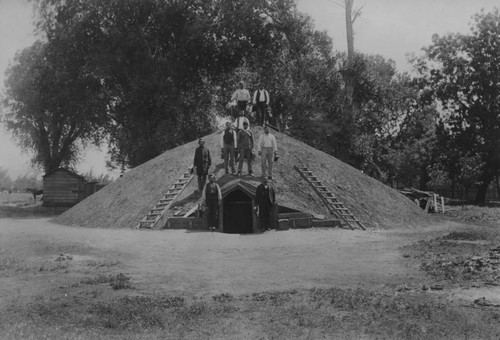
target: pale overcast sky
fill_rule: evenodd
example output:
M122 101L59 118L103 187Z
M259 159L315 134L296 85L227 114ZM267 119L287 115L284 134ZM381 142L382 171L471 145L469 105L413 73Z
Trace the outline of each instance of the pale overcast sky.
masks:
M355 23L355 49L363 53L378 54L394 60L399 70L409 70L405 55L409 53L420 53L421 48L430 44L432 35L436 33L440 35L455 32L468 33L472 15L484 8L487 12L500 5L499 0L355 0L355 8L363 6L362 14ZM0 0L0 91L3 91L4 74L5 70L17 51L33 43L32 9L26 0ZM335 50L346 51L344 9L337 5L343 3L343 0L298 0L298 9L312 17L318 30L326 30L333 39ZM11 140L11 136L0 127L0 167L7 168L12 178L32 171L29 165L29 156L23 153ZM93 169L95 174L107 173L104 165L105 155L92 147L86 154L78 169L82 173Z

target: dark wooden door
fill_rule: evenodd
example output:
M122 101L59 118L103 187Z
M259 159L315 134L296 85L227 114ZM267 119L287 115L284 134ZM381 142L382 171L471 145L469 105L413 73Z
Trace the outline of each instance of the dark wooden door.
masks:
M245 234L253 232L252 213L252 205L251 198L242 192L238 190L232 193L231 193L224 199L223 218L223 231L226 233L230 233Z

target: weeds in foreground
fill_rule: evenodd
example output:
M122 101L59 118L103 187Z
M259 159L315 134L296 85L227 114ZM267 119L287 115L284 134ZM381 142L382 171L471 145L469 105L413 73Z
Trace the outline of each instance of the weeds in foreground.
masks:
M500 317L499 311L473 309L442 302L436 296L423 293L415 294L387 295L367 290L331 288L320 289L268 292L236 297L229 294L219 294L207 299L198 299L187 301L181 297L156 296L126 297L107 302L102 302L80 306L78 311L68 308L64 302L48 298L30 305L22 310L23 320L30 320L36 325L44 325L48 328L55 325L67 325L60 332L67 337L73 333L83 337L98 329L100 338L109 335L131 338L208 338L234 339L240 334L249 338L274 338L279 339L302 338L377 338L400 339L464 339L469 337L482 338L494 338L500 333L500 325L496 322ZM0 325L5 323L0 312Z
M4 253L0 253L0 276L8 276L13 273L18 272L16 273L22 272L24 273L29 272L33 273L40 272L52 272L62 270L67 270L69 266L66 261L55 261L48 259L43 259L31 260L19 257L15 255Z
M497 230L483 229L475 229L477 230L455 231L441 237L430 240L422 240L411 245L402 248L404 258L412 258L420 262L420 268L431 277L436 280L444 282L448 285L468 286L469 285L480 285L489 282L495 282L500 276L500 247L498 247L499 238Z
M100 274L92 278L87 278L79 282L82 284L88 285L109 284L113 290L128 289L134 289L133 285L130 282L130 277L122 273L114 275L108 275Z
M490 238L490 234L485 231L454 231L442 237L442 239L449 240L465 240L472 241L485 240L489 240Z

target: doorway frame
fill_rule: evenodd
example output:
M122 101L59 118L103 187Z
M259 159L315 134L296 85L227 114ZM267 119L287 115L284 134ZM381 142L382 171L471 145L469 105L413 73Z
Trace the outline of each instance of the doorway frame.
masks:
M258 219L255 210L256 205L255 200L255 195L250 192L244 187L236 183L236 185L223 193L222 198L222 203L219 207L219 228L224 234L224 201L225 197L231 193L236 190L240 190L251 199L252 213L252 233L257 233L258 229Z

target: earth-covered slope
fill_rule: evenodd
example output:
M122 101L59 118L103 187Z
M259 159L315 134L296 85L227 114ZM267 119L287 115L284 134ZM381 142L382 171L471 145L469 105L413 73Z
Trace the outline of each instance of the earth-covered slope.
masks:
M279 132L272 131L278 142L279 161L275 165L273 184L276 190L278 203L291 208L320 215L329 214L318 196L294 169L294 165L305 164L367 227L383 229L424 226L430 224L433 219L415 204L398 192L333 157ZM115 181L59 216L55 221L63 224L107 228L134 228L168 189L192 164L195 150L198 145L196 140L168 151L157 157L131 170ZM212 170L219 179L224 176L223 161L220 154L220 131L204 137L212 157ZM197 189L196 176L179 199L184 202L194 202L199 196L192 193ZM260 157L256 157L253 165L254 175L261 176ZM252 127L256 141L263 132L262 127ZM259 180L253 177L252 184L257 185ZM227 182L226 176L220 182ZM247 172L245 163L243 171Z

